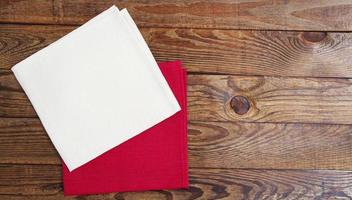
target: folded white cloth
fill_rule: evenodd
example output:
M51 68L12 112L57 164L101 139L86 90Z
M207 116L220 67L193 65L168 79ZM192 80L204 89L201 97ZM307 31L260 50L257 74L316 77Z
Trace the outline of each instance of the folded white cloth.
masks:
M125 141L164 120L180 110L178 103L158 67L148 47L136 26L126 10L120 11L113 6L75 30L14 66L12 70L34 107L51 140L68 167L70 171L84 164Z

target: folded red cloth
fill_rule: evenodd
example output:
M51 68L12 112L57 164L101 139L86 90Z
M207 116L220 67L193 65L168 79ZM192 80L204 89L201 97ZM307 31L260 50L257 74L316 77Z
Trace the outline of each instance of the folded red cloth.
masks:
M188 188L188 170L187 147L187 126L186 83L186 72L181 66L180 61L172 62L159 63L159 67L178 101L181 107L181 111L160 123L140 134L114 148L86 164L70 172L63 162L63 171L64 195L73 195L94 194L114 192L150 190ZM143 99L139 102L143 104Z

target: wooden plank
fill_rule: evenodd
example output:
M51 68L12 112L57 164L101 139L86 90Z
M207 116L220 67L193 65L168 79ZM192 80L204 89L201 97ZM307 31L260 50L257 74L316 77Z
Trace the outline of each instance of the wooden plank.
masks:
M289 78L267 77L243 76L207 75L188 75L188 100L189 120L194 121L231 121L287 123L317 123L340 124L352 124L352 79L320 78ZM12 73L8 71L2 71L0 75L0 117L21 117L30 118L37 117L35 111L24 93ZM236 113L233 109L241 108L241 104L237 103L231 105L231 101L233 96L243 96L247 99L246 106L250 107L247 113L241 115Z
M39 119L13 118L4 119L4 118L0 119L0 163L7 163L22 164L26 163L31 164L60 164L61 162L58 154L54 148Z
M21 87L15 78L12 72L8 71L0 71L0 117L36 117L36 114L27 97L23 91Z
M337 199L352 198L352 173L349 171L325 171L303 170L244 170L234 169L230 170L220 169L190 169L190 190L173 190L141 192L114 193L96 196L88 196L83 199L190 199L218 199L222 198L227 199L312 199ZM52 165L0 165L0 198L13 199L67 199L63 196L61 178L61 167ZM71 197L71 199L81 199L78 197Z
M352 170L352 131L351 126L339 125L299 124L242 123L228 122L189 122L189 129L188 143L189 163L190 167L235 168L278 169L339 169Z
M317 123L340 124L352 124L352 105L352 79L314 78L289 78L267 77L237 76L213 75L188 75L188 99L189 119L200 121L232 121L288 123ZM249 111L242 115L235 113L236 109L242 109L244 106L249 107ZM246 102L232 102L233 97L237 96L244 97Z
M246 123L214 122L189 122L188 145L189 167L234 168L279 169L335 169L352 170L352 126L342 125L295 124ZM60 164L60 159L38 119L22 119L11 118L7 119L0 119L0 163L27 164Z
M336 31L352 31L352 2L349 0L337 0L331 1L327 0L293 1L251 0L220 0L216 1L198 0L132 0L128 1L110 0L97 1L91 0L82 0L76 1L60 0L24 1L8 0L0 2L0 22L5 23L33 23L56 24L82 24L91 18L114 4L121 8L126 7L139 25L145 27L176 27L199 28L238 29L292 30L313 30Z
M352 33L323 33L267 31L245 31L223 30L172 29L164 28L143 28L142 32L157 60L162 61L179 59L183 61L189 72L214 73L220 73L246 75L317 77L352 77L352 47ZM0 69L9 69L15 64L51 43L75 28L68 26L44 26L0 25Z

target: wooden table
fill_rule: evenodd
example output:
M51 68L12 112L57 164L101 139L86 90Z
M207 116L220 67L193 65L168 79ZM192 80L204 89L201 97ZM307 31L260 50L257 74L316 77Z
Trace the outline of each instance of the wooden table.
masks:
M189 166L190 190L159 191L120 193L82 197L71 197L66 199L348 199L352 198L352 6L352 0L273 1L269 0L132 0L128 1L62 0L0 0L0 199L63 199L60 160L31 105L12 73L10 67L74 29L113 4L121 8L127 7L134 18L158 61L181 59L188 70L189 140Z

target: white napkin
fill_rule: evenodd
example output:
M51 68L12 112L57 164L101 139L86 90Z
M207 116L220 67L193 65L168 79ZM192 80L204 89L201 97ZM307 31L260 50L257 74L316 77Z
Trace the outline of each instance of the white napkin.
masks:
M158 67L148 47L133 21L126 10L119 13L117 8L113 6L75 30L11 68L34 107L41 121L53 143L70 171L84 164L125 141L164 120L180 110L178 103Z

